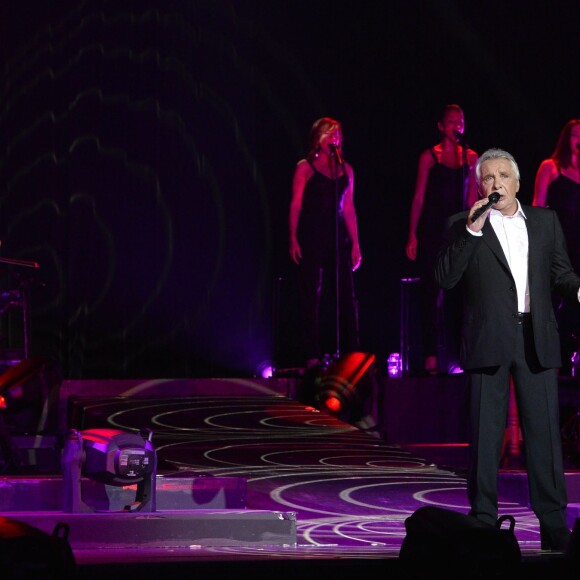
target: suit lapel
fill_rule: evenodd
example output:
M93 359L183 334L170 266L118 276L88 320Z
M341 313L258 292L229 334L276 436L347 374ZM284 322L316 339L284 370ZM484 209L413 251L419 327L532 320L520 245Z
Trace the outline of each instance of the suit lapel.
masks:
M523 207L526 217L525 221L528 234L528 278L530 282L533 277L537 254L536 249L539 239L542 239L542 229L537 219L536 220L537 214L529 207Z
M489 217L485 223L483 229L483 240L501 263L509 272L510 268L500 242L495 232L493 227L490 222Z

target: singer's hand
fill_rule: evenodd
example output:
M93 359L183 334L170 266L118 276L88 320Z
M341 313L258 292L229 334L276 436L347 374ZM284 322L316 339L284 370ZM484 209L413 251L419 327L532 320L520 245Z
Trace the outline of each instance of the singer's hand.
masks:
M473 220L473 217L479 209L487 204L488 202L487 198L476 201L469 212L468 219L468 226L472 231L477 232L481 231L484 225L488 215L491 210L491 206L478 217L477 219Z
M300 246L297 240L293 239L295 240L290 240L289 254L292 261L298 264L302 256L301 255L301 251Z
M408 243L407 241L406 250L406 254L409 260L415 261L417 257L417 247L418 243L416 237L410 237Z
M352 248L351 255L352 267L352 271L356 271L360 266L362 258L360 250L361 249L357 246L356 246Z
M499 191L492 191L487 199L479 200L474 204L469 214L468 225L471 221L470 227L472 231L477 232L481 230L487 217L494 204L497 204L501 198ZM475 225L475 227L471 227L471 225Z

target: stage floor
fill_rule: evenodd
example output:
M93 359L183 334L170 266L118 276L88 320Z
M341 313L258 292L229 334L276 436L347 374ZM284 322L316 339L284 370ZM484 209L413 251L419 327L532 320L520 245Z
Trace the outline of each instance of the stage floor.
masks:
M244 383L241 396L223 388L220 395L200 394L203 389L168 389L170 396L161 396L160 391L135 390L134 386L96 396L95 384L85 390L80 384L67 392L69 426L76 429L109 428L131 431L149 428L158 459L158 481L174 478L233 478L246 481L244 509L295 517L295 543L242 542L199 539L191 546L143 544L98 546L83 544L80 533L71 525L70 540L81 577L176 577L185 573L188 565L212 578L233 578L236 563L251 565L252 577L315 577L328 572L341 579L359 572L382 573L390 569L405 574L398 556L406 533L405 520L423 506L434 506L463 514L467 513L465 469L466 445L398 445L381 439L289 397L287 382L280 386L259 384L256 390ZM512 514L516 521L515 533L522 552L522 569L551 567L551 571L566 564L564 555L541 553L537 520L522 496L506 487L500 501L500 514ZM23 505L1 513L17 520ZM219 529L218 536L228 539L228 523ZM453 554L449 554L449 565L452 570Z

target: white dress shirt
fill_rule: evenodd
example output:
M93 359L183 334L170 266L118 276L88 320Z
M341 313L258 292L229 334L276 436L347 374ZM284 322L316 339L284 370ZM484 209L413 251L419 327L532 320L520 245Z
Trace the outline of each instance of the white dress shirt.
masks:
M528 278L528 234L525 222L526 216L517 197L518 210L511 216L504 216L499 210L491 209L489 216L490 222L499 240L516 284L518 303L518 312L530 312L530 302ZM472 235L481 236L482 232L474 232L467 227L467 229ZM580 287L577 296L580 303Z
M526 216L517 198L518 210L511 216L504 216L500 211L492 209L489 216L490 222L500 242L516 284L518 303L518 312L530 312L530 305L528 275L528 234L525 222Z

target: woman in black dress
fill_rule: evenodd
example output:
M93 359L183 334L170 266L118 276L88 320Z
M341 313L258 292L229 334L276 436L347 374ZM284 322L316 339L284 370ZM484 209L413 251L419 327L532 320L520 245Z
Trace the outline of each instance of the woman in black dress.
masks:
M575 271L580 273L580 119L570 119L560 132L557 144L551 156L542 161L537 171L534 188L533 205L548 207L556 211L566 238L570 260ZM574 352L580 352L580 316L577 304L569 304L561 298L556 297L556 310L560 327L563 361L562 374L568 375L572 369L571 358Z
M294 173L289 218L289 251L291 259L298 265L304 330L304 352L307 368L317 365L322 357L321 342L320 315L322 288L324 278L333 285L338 263L339 326L340 352L351 352L359 349L358 322L358 311L352 273L360 266L361 260L356 213L353 200L354 174L351 165L342 158L342 127L340 122L327 116L315 121L310 130L308 155L297 163ZM335 289L328 289L336 295Z
M429 373L446 372L448 368L439 368L442 363L438 359L441 313L447 311L447 326L454 326L446 335L459 334L457 326L459 313L455 304L444 306L445 295L434 281L433 270L439 245L448 217L469 207L478 199L474 171L477 153L464 144L462 138L465 126L464 113L457 104L449 104L444 109L437 126L441 136L439 143L420 154L414 194L411 206L408 241L406 247L407 258L416 262L420 280L420 319L423 343L424 368Z

